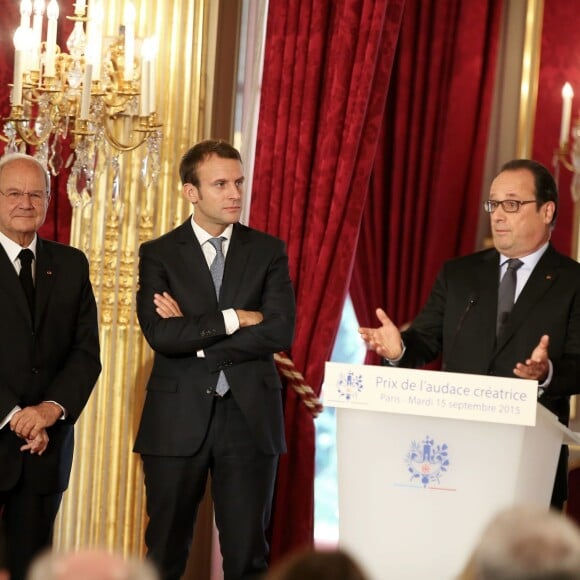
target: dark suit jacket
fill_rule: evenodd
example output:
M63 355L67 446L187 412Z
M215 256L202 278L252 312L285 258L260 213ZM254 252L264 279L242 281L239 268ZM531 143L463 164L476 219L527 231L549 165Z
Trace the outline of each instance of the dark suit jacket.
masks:
M73 426L86 403L101 370L96 305L89 277L89 267L85 255L77 249L49 241L37 239L36 266L35 319L33 327L30 311L16 272L4 249L0 245L0 319L2 323L2 338L0 346L0 417L4 419L17 404L22 408L48 400L59 402L67 410L67 417L47 430L49 438L48 448L42 456L23 453L19 449L23 442L6 427L0 430L0 490L10 490L23 474L25 485L39 493L53 493L63 491L68 485L74 443Z
M273 360L273 353L289 348L293 335L295 312L294 296L288 270L288 262L282 240L235 223L226 259L219 304L205 258L188 219L184 224L158 239L143 244L140 249L139 288L137 296L137 312L144 335L155 352L154 361L134 450L142 454L184 456L193 455L202 443L211 416L212 398L208 393L215 389L219 372L224 370L234 398L243 412L254 435L257 446L265 453L275 454L285 451L281 382ZM230 308L260 311L265 318L261 324L241 329L227 337L221 311ZM179 304L185 317L163 319L154 311L153 294L167 290ZM204 350L205 358L197 358L197 350Z
M526 361L544 333L550 336L549 355L555 369L552 382L539 401L557 415L562 423L567 424L569 417L569 395L580 392L580 264L554 250L550 245L538 263L514 305L504 333L496 343L496 319L499 278L499 258L496 250L488 250L446 262L441 270L426 305L402 337L407 347L401 366L420 366L442 353L443 367L448 371L514 377L513 370L516 363Z

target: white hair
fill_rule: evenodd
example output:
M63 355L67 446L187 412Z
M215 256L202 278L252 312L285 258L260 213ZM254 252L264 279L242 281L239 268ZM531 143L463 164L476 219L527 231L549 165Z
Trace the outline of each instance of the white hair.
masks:
M26 580L148 580L159 580L160 576L151 562L135 557L126 558L122 556L103 549L87 549L74 552L60 553L47 551L36 558L27 573Z
M473 563L474 577L478 580L576 580L580 578L580 530L573 521L561 513L533 506L517 506L500 512L489 524L483 533L473 555Z

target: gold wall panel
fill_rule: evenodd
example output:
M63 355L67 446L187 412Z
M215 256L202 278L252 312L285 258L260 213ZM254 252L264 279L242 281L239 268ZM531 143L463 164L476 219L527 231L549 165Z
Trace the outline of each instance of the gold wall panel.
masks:
M103 370L94 392L77 425L75 456L70 486L65 495L55 531L56 549L73 549L97 545L131 554L143 554L143 540L146 515L140 459L132 450L152 357L152 353L142 336L136 319L135 304L139 244L169 230L187 218L191 207L181 198L178 171L179 158L188 147L201 138L205 122L208 61L209 7L212 0L133 0L137 10L136 35L140 38L155 35L158 40L157 79L157 108L163 133L159 182L147 188L139 178L146 147L119 156L117 172L113 163L100 162L102 171L95 181L93 202L74 209L70 244L84 250L91 263L91 276L99 308L101 351ZM123 17L124 1L110 0L104 3L106 35L115 36ZM119 184L120 198L113 202L112 194L115 184Z
M534 127L535 123L541 44L541 39L544 4L544 0L528 0L526 12L525 32L522 59L522 74L520 90L520 109L518 121L517 150L516 157L530 158L532 151Z

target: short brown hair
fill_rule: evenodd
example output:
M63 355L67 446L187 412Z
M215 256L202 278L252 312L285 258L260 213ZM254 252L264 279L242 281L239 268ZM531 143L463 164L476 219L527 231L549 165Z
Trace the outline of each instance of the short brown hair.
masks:
M199 142L188 150L183 156L180 163L179 170L180 177L182 184L190 183L197 187L199 186L199 179L197 174L197 170L200 164L208 158L214 155L221 158L228 159L233 159L242 162L240 154L238 150L228 143L222 140L210 140L212 139Z

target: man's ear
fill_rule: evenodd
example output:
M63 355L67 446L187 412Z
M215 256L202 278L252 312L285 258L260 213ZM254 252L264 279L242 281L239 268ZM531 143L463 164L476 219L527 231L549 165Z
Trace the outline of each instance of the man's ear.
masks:
M184 198L194 204L198 201L199 197L198 192L198 188L190 183L183 184L182 193Z
M545 203L542 209L544 213L545 221L548 225L549 224L553 222L553 220L555 209L555 203L552 201L550 201Z

